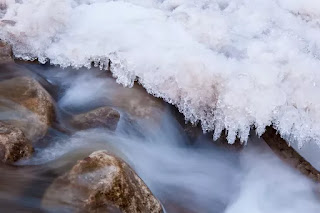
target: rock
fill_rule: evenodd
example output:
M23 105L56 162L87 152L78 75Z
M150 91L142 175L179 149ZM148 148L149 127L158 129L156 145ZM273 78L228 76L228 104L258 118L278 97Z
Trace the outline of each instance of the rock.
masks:
M78 129L82 130L92 128L102 127L107 128L111 130L115 130L117 126L117 124L120 118L120 116L119 112L109 107L105 106L104 106L82 114L75 115L71 120L71 125Z
M136 118L145 120L152 124L157 124L161 122L165 108L165 102L158 98L156 98L146 92L145 89L138 85L133 86L135 87L129 88L117 88L112 95L111 100L112 98L112 105L116 106L122 109L129 114L134 121Z
M15 162L23 158L27 158L28 157L32 154L33 150L30 141L26 138L24 134L20 129L13 126L9 124L4 123L0 121L0 158L2 162L11 163Z
M2 101L0 103L3 106L4 101L5 103L13 102L17 105L19 105L32 112L35 118L33 119L34 123L29 123L21 125L21 130L28 129L28 125L36 125L40 127L38 132L35 134L30 134L26 132L26 136L30 136L30 139L35 139L35 138L44 136L47 131L48 127L53 123L54 117L54 104L53 100L47 91L35 80L29 77L16 77L11 79L0 81L0 97ZM21 123L19 119L13 120L8 123L13 123L17 124ZM15 110L21 114L23 110Z
M267 127L266 131L265 132L262 136L262 137L268 145L278 157L291 166L297 169L303 174L308 177L317 182L320 182L320 172L318 171L308 162L297 152L291 147L288 144L276 131L276 130L271 127Z
M133 170L122 160L112 155L106 151L96 151L83 160L78 161L76 165L66 174L57 178L45 193L42 203L43 207L50 209L55 209L63 207L73 207L75 211L86 212L113 212L136 213L158 213L163 212L160 202L154 197L149 189Z
M0 97L0 111L1 121L8 124L12 125L20 129L24 134L30 141L36 140L40 138L46 133L47 129L47 125L40 121L39 117L34 113L22 106L12 101L5 99L1 99Z
M31 78L27 77L17 77L11 79L0 82L0 96L4 97L22 105L39 116L40 120L48 125L52 124L54 117L54 105L53 101L51 97L43 87L35 80Z
M45 193L42 204L46 208L58 208L65 205L73 207L76 211L93 212L105 212L146 213L155 213L162 212L161 205L148 188L133 170L123 161L105 151L96 151L83 160L80 160L69 172L55 180Z
M0 64L4 63L13 62L13 60L12 47L8 44L0 40Z

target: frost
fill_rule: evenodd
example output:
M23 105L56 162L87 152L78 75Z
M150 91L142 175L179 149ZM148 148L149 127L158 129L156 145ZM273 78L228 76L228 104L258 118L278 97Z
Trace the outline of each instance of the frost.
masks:
M223 0L115 0L23 0L16 3L10 1L2 20L13 20L15 25L1 24L0 37L13 44L15 56L27 59L38 58L41 62L49 59L52 64L77 67L85 66L90 67L93 60L103 68L108 68L109 58L112 62L110 68L119 83L130 86L137 80L152 94L176 105L189 121L193 123L201 122L204 131L214 131L214 137L218 137L223 129L227 130L229 143L239 137L243 143L247 140L250 128L254 127L260 136L267 126L273 124L283 137L289 138L302 144L308 140L320 144L320 39L320 3L310 0Z

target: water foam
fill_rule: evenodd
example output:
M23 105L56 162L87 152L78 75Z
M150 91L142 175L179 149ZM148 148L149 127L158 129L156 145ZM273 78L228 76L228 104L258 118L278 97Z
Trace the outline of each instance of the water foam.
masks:
M148 92L177 106L189 122L195 123L200 121L205 132L214 130L214 137L218 137L223 129L227 130L229 143L233 143L237 136L243 142L247 141L249 131L253 126L260 136L264 131L265 127L272 124L282 135L300 143L311 141L320 144L320 76L319 72L320 62L320 4L311 0L300 1L296 0L210 0L120 0L116 1L106 0L24 0L17 2L7 1L7 10L2 20L11 20L15 22L14 26L1 22L0 38L13 44L15 56L27 60L38 58L41 63L49 59L50 63L66 67L90 67L93 60L106 68L111 59L111 70L118 82L131 87L136 80L145 87Z

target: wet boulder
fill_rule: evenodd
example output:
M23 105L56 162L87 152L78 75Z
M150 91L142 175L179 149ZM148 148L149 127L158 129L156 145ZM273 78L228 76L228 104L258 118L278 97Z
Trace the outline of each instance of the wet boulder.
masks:
M47 129L47 125L40 121L37 115L24 107L16 103L6 99L1 99L0 97L0 118L2 122L12 125L20 129L28 139L32 141L40 138L46 133Z
M71 119L71 125L76 128L81 130L100 127L106 128L111 130L115 130L117 126L120 116L119 112L109 107L105 106L104 107L100 107L96 109L92 110L88 112L76 115Z
M0 40L0 64L4 63L13 62L12 48L11 45L8 44Z
M0 83L0 112L3 112L3 109L8 108L14 109L17 115L20 114L24 114L24 116L19 116L30 122L24 122L23 119L18 119L10 118L6 121L19 127L24 131L25 129L25 134L29 139L33 139L38 138L44 136L47 131L48 127L53 123L54 117L54 101L46 90L35 80L29 77L15 77L10 79L2 80ZM37 131L31 133L27 130L35 129L36 127ZM33 119L25 119L28 117ZM27 113L28 110L31 113Z
M15 162L23 158L27 158L28 157L32 154L33 150L33 149L30 142L25 136L23 132L18 128L12 125L4 123L0 121L0 158L2 162L11 163Z
M83 160L78 161L76 165L67 173L55 180L45 193L42 203L43 207L53 210L58 209L68 208L72 207L74 211L87 212L113 212L136 213L158 213L163 212L160 202L154 197L148 188L140 178L124 161L105 151L96 151Z
M113 105L118 107L124 110L133 120L138 119L143 119L147 121L151 124L159 124L162 120L165 109L165 102L160 99L153 96L147 93L145 89L138 85L133 86L135 87L129 88L117 88L111 96L111 100Z

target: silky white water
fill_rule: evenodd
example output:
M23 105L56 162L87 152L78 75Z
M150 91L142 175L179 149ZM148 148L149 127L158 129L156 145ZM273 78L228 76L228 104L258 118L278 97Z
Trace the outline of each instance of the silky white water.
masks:
M168 213L194 212L215 213L304 213L316 213L320 211L319 192L319 185L312 182L297 171L285 165L272 153L263 140L254 135L250 136L248 145L240 152L224 146L220 146L204 135L193 141L189 139L176 119L169 106L159 102L151 102L147 93L136 87L129 89L115 83L115 80L105 75L101 71L81 69L77 71L68 69L64 70L57 68L47 68L36 66L34 70L57 87L57 98L58 116L61 112L74 114L92 108L106 104L115 108L121 112L121 117L116 131L112 132L101 128L75 132L71 135L67 135L57 132L51 132L49 137L44 140L47 145L36 147L36 151L31 159L19 162L19 165L34 165L38 168L50 168L63 174L63 166L70 163L74 165L77 159L82 159L95 150L106 149L122 158L129 163L160 200ZM136 113L137 108L146 113L151 112L150 117ZM62 125L66 124L62 115L60 119ZM133 101L137 99L141 100L137 103ZM21 200L28 200L26 196ZM30 187L35 189L35 184Z
M0 38L12 44L15 57L30 60L38 59L42 63L48 62L65 68L70 66L74 68L97 66L105 70L110 69L117 82L129 87L139 83L151 94L177 106L187 120L193 123L201 122L204 131L214 131L214 139L218 138L223 129L227 130L229 144L233 143L238 136L242 142L248 142L248 146L239 153L218 146L204 136L191 143L167 106L145 99L146 94L141 95L137 86L131 89L123 88L113 80L91 70L78 70L51 68L45 72L42 67L37 71L53 84L58 86L57 103L60 113L59 119L63 124L67 116L103 105L110 105L121 111L121 120L115 133L99 129L76 132L70 136L52 130L42 146L36 147L35 155L31 159L18 163L22 165L36 165L36 171L49 167L59 172L65 164L86 156L96 149L108 149L120 156L132 166L163 204L167 212L249 213L316 213L320 211L318 186L285 165L273 155L263 142L252 133L249 138L250 129L255 129L260 136L271 123L281 134L297 147L304 145L304 154L311 156L313 165L319 165L317 146L320 142L320 69L320 3L309 0L140 0L0 0ZM19 201L28 207L34 205L34 200L41 201L41 192L35 198L30 196L36 188L32 187L40 182L51 183L45 178L37 181L26 190ZM21 181L24 176L4 170L3 180ZM1 205L11 199L9 191L1 194ZM9 185L4 181L1 187Z
M103 68L108 68L108 61L112 61L110 69L118 82L130 87L136 81L143 85L148 92L177 106L187 119L193 123L200 121L204 131L214 131L214 138L218 137L223 129L227 130L229 143L233 143L237 136L246 143L250 129L254 126L259 136L263 133L267 125L273 125L281 134L292 142L301 145L307 142L319 144L320 138L320 76L319 71L320 45L320 3L312 0L228 0L93 0L1 0L0 38L13 44L15 57L29 59L37 58L41 63L46 61L64 67L90 67L93 60Z

